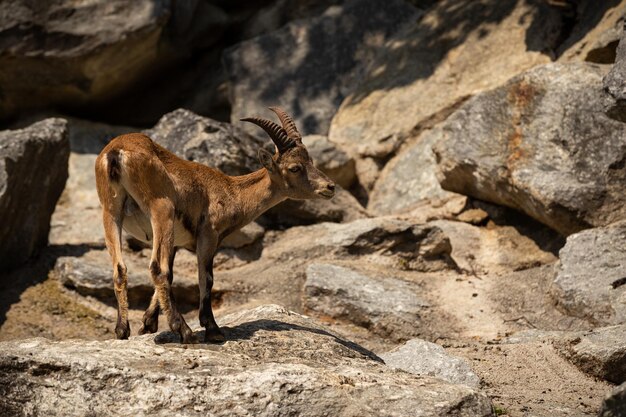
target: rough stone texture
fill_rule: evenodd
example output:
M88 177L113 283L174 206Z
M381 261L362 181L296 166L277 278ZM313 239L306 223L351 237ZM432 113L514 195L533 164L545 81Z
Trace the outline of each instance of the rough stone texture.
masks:
M180 157L188 160L197 162L220 170L229 175L241 175L249 173L260 168L260 164L257 159L258 149L270 143L270 138L262 141L246 133L237 127L227 123L217 121L199 116L187 110L179 109L163 116L157 125L145 133L155 141Z
M419 339L413 339L408 341L403 345L395 349L380 356L385 362L389 366L395 369L400 369L416 375L436 377L452 383L466 385L475 389L479 388L480 380L466 360L446 353L443 347L427 341Z
M455 193L444 191L441 187L436 176L436 161L431 149L432 145L442 138L442 130L437 128L422 134L417 141L404 149L385 166L373 188L368 203L368 208L373 214L384 215L409 212L421 206L426 202L432 205L441 206L450 201L462 197Z
M610 327L598 328L586 333L571 335L557 342L560 352L582 370L596 377L618 384L626 382L626 325L619 325Z
M25 262L47 244L50 227L50 220L56 204L64 188L68 175L69 141L66 121L62 119L47 119L20 130L9 130L0 132L0 216L3 220L0 229L0 268L11 268Z
M343 99L354 87L364 65L371 61L375 52L402 24L413 20L416 16L416 9L400 0L349 0L341 6L331 7L319 17L294 21L274 32L241 43L226 51L224 59L231 86L232 121L237 122L240 118L255 115L270 117L269 109L262 113L262 109L272 105L280 105L293 116L302 135L327 133L331 118ZM255 135L260 135L259 129L252 126L244 126L245 130Z
M555 278L550 290L552 296L560 308L570 315L587 319L597 324L608 325L626 323L626 265L623 260L626 249L626 222L619 222L609 226L587 230L570 236L559 254L559 263L555 270Z
M560 46L558 52L560 61L585 61L611 65L615 60L616 48L623 29L624 17L626 10L626 0L611 0L600 3L594 0L578 1L576 13L578 20L567 40Z
M355 166L355 162L353 158L334 144L328 140L327 136L317 135L304 136L302 140L315 164L318 168L328 175L331 179L344 188L349 188L354 182L356 178Z
M383 337L395 340L405 340L412 336L417 336L420 318L430 305L415 294L420 288L398 279L387 277L373 277L339 265L314 263L307 266L304 290L304 304L306 309L325 316L348 321L366 328Z
M318 416L323 415L383 415L408 416L419 410L422 416L491 416L491 404L486 396L466 387L427 377L419 377L391 370L379 363L374 355L357 345L328 332L304 317L275 306L263 306L223 318L227 342L222 345L196 345L185 348L177 344L163 344L174 340L169 333L134 337L127 341L72 341L53 342L42 338L0 343L1 386L0 411L5 415L25 413L42 415L111 414L128 416L146 413L152 415L204 415L229 416L234 414L267 416L280 415Z
M240 248L251 244L255 242L263 236L266 230L262 226L255 222L251 222L240 229L227 236L222 242L221 247L232 248Z
M618 387L613 390L604 400L598 417L622 417L626 416L626 383L623 383Z
M624 165L626 158L626 124L610 119L604 112L601 79L605 69L596 65L582 63L578 64L551 64L531 70L514 78L503 86L470 99L443 124L444 137L433 148L439 165L441 186L446 189L517 209L566 235L594 226L604 225L626 217L625 197L622 188L625 174Z
M615 64L607 75L603 78L603 85L606 91L616 100L626 100L626 30L622 32L619 44L617 48Z
M337 187L335 195L332 199L328 200L323 199L305 200L287 200L268 210L262 217L269 220L274 226L284 226L305 225L322 222L350 222L358 219L367 218L368 214L352 194L342 188Z
M313 259L319 257L349 258L358 257L363 261L370 261L377 264L401 269L427 271L441 270L456 266L450 257L452 249L448 238L439 227L430 224L424 225L416 225L410 222L391 218L372 218L358 220L345 224L325 223L304 227L294 227L286 231L279 240L264 249L263 255L269 259L286 260L297 258L302 259Z
M157 67L191 51L195 47L210 45L220 37L227 22L227 16L218 8L201 1L173 2L154 0L141 0L129 2L124 0L79 2L62 0L53 3L20 0L1 3L0 12L0 83L3 89L0 98L0 113L4 117L19 110L61 104L77 108L86 103L103 100L127 89Z
M471 0L446 0L438 2L420 19L406 31L397 35L385 45L384 51L370 67L356 91L346 98L332 121L329 136L333 142L352 147L359 154L365 156L384 157L394 151L404 139L414 131L431 126L440 121L456 106L466 98L480 91L498 86L513 76L527 69L551 60L541 52L548 50L555 44L560 28L560 16L542 1L525 2L492 0L478 2Z

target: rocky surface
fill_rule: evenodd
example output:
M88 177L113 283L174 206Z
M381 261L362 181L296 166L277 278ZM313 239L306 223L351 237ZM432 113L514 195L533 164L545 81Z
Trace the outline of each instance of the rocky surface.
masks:
M622 417L626 415L626 382L613 390L604 400L598 417Z
M173 3L150 0L128 2L120 0L79 3L63 0L52 4L23 1L3 2L0 15L0 82L2 89L0 108L3 118L22 110L57 105L78 108L82 105L105 100L128 89L157 68L172 62L175 58L188 53L196 47L210 45L220 38L229 18L218 8L205 2Z
M626 34L622 32L619 44L617 48L615 64L603 80L603 85L605 89L614 99L618 101L626 99L626 41L624 41Z
M480 379L473 371L467 361L461 358L450 355L445 352L444 348L436 344L420 339L412 339L395 349L380 356L387 365L395 369L400 369L416 375L437 377L452 383L465 385L477 389L480 383Z
M232 107L231 120L236 123L240 118L255 115L268 117L270 113L261 111L268 106L279 104L294 118L302 135L327 134L330 121L342 100L353 88L360 75L362 67L372 59L376 51L401 25L414 19L417 11L405 2L397 0L388 1L350 0L339 6L331 7L320 16L292 22L277 31L240 43L225 52L224 60L231 88L230 93ZM261 135L253 126L244 126L245 130L254 135Z
M356 178L355 165L355 161L350 155L328 140L327 136L317 135L304 136L302 140L315 164L320 169L330 177L334 181L342 187L347 189L353 184Z
M412 335L417 336L419 329L420 315L427 314L428 302L421 299L417 293L418 287L393 277L371 276L339 265L311 263L306 270L306 281L304 287L304 307L321 315L346 320L364 327L383 337L398 340L404 340Z
M0 215L4 220L0 232L0 268L11 268L23 263L36 254L47 244L50 227L50 220L56 204L64 188L68 175L69 142L68 137L67 122L62 119L47 119L20 130L9 130L0 132Z
M604 113L603 97L601 81L605 68L588 64L550 64L529 71L512 79L503 86L470 99L443 124L444 136L434 147L440 171L440 182L444 189L467 194L477 198L518 209L565 235L593 226L605 225L626 216L621 188L623 173L622 160L626 157L625 124L611 119Z
M589 332L579 334L569 335L558 342L558 346L561 353L580 368L591 375L601 378L616 384L626 382L626 347L625 343L626 337L626 325L620 325L595 329Z
M267 416L286 412L305 416L354 414L363 415L413 415L417 408L425 416L437 416L453 413L460 416L491 416L491 405L486 396L466 387L427 377L418 377L388 369L372 354L359 346L329 332L307 319L276 306L264 306L223 318L227 341L224 345L200 345L184 348L178 344L170 345L171 335L133 337L128 341L85 342L75 341L52 342L42 338L0 343L3 393L0 405L3 415L24 411L40 414L64 415L90 412L123 415L178 413L188 415L230 415L234 412Z
M623 262L623 253L626 248L626 222L619 222L606 227L590 229L573 235L568 238L565 247L559 252L559 264L555 270L554 279L550 292L552 296L561 309L573 316L585 318L601 325L619 324L626 322L626 279L626 266Z
M543 53L555 45L560 28L560 16L542 2L522 2L491 0L479 3L469 0L447 0L438 2L408 29L387 42L385 48L370 67L358 88L344 100L332 121L329 135L330 141L351 147L360 155L384 158L395 150L413 131L432 126L446 117L452 109L472 94L500 85L516 74L537 65L549 62L549 57Z

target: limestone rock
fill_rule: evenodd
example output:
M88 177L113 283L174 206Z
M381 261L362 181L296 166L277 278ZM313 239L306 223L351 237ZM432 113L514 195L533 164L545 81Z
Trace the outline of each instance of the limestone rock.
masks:
M2 89L0 112L4 117L21 110L56 105L63 105L76 108L108 99L128 89L147 74L198 47L211 45L222 35L228 18L219 8L201 1L173 2L154 0L140 0L129 2L124 0L79 2L63 0L52 3L17 0L2 3L0 10L0 82Z
M224 52L224 61L231 85L232 122L237 122L243 117L258 115L264 117L270 117L270 111L261 109L274 105L280 105L293 117L302 135L315 134L326 134L332 117L342 100L354 87L363 67L373 58L376 48L382 45L403 24L416 18L416 9L400 0L348 0L343 5L331 7L318 17L294 21L274 32L238 44ZM245 130L260 137L259 129L252 126L244 126Z
M564 65L555 63L536 68L513 78L503 86L470 99L443 124L443 137L433 148L438 161L440 182L443 188L517 209L560 232L567 235L588 227L605 225L626 217L626 207L622 190L625 173L623 163L626 158L626 125L611 119L605 114L601 81L605 68L585 63Z
M302 140L315 164L322 171L343 188L349 188L354 182L356 178L354 159L344 151L329 141L327 136L317 135L304 136Z
M599 378L618 384L626 382L626 324L595 329L589 332L571 335L557 342L560 352L582 370Z
M9 130L0 132L0 217L4 220L0 232L0 268L10 268L19 265L38 253L41 248L47 244L50 227L50 220L56 204L64 188L68 175L69 142L66 121L62 119L47 119L20 130Z
M427 302L420 299L416 292L417 288L404 281L388 277L375 277L340 266L331 264L311 263L305 272L307 277L304 288L304 308L322 315L348 321L366 328L380 336L394 340L405 340L409 337L418 335L418 322L429 306Z
M555 278L550 293L560 308L570 315L587 319L597 324L604 325L618 324L626 322L626 265L623 254L626 249L626 222L622 221L609 226L587 230L568 237L566 245L559 252L559 263L555 271Z
M604 400L598 417L622 417L626 416L626 383L623 383L612 391Z
M403 345L380 356L387 365L395 369L400 369L416 375L431 376L439 378L452 383L465 385L477 389L480 383L480 379L473 371L467 361L459 357L450 355L445 352L444 348L434 343L419 339L413 339L408 341Z
M241 175L249 173L260 168L260 164L257 159L258 149L270 143L269 137L264 141L257 139L231 124L217 121L199 116L187 110L179 109L163 116L157 125L145 133L156 142L182 158L216 168L229 175Z
M554 47L560 28L559 14L540 1L523 2L492 0L481 2L466 0L445 0L438 2L407 30L398 34L385 45L384 50L370 66L358 88L343 101L331 124L329 136L331 141L352 148L360 155L383 158L395 151L402 142L416 131L433 126L444 118L466 98L481 91L498 86L513 76L534 66L551 61L543 52Z
M605 77L603 81L603 85L605 89L614 99L618 101L626 99L626 32L622 31L620 41L617 48L615 64L610 71Z
M342 415L374 416L381 415L410 416L417 410L426 417L454 414L462 417L491 416L491 405L486 395L466 387L427 377L420 377L391 370L380 363L374 355L361 347L331 333L304 317L275 306L262 306L257 308L221 318L227 341L222 345L200 345L184 346L166 343L174 340L170 333L132 337L127 341L85 341L73 340L54 342L40 338L0 343L0 384L3 388L0 411L4 415L26 413L52 415L105 414L132 416L145 413L158 416L172 414L229 416L233 414L271 416L284 413L303 416Z
M255 242L263 236L265 232L264 228L256 222L252 222L238 230L225 237L221 245L222 247L231 248L240 248L251 244Z

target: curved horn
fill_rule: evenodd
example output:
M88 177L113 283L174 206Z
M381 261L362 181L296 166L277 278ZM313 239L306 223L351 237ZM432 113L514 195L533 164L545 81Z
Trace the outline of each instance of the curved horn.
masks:
M301 141L302 137L296 127L295 123L291 117L285 111L285 110L280 107L269 107L269 109L273 111L279 118L289 138L297 141Z
M242 121L245 121L253 123L265 130L272 140L276 145L278 149L279 153L281 153L290 148L295 146L294 141L289 138L286 131L281 127L277 124L269 120L261 118L253 117L239 119Z

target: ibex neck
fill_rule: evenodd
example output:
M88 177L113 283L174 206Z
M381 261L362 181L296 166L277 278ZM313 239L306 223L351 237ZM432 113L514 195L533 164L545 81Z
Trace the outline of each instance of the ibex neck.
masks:
M284 193L272 182L268 171L264 168L247 175L232 177L234 183L237 189L238 206L242 212L241 218L245 224L255 219L263 213L275 205L286 199Z

